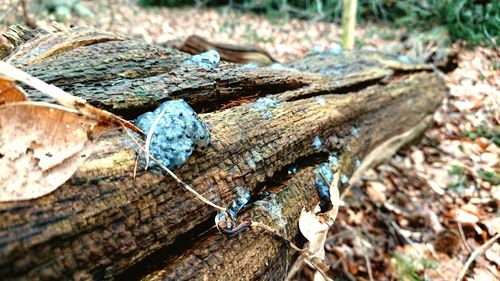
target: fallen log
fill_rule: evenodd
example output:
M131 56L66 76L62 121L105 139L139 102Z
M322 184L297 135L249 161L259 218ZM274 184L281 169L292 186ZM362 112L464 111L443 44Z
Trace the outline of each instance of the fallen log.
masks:
M441 101L445 89L442 80L426 65L412 65L376 52L346 52L341 56L317 54L283 66L279 69L255 68L222 63L217 67L208 67L191 62L187 54L95 31L77 30L38 34L21 43L6 60L40 78L86 99L94 104L132 119L170 99L184 98L195 110L211 130L212 146L204 153L195 153L175 173L213 203L225 206L238 196L238 190L245 189L256 199L261 191L270 191L271 195L256 202L242 215L276 226L289 241L298 238L297 217L303 207L310 208L318 202L313 170L333 157L338 159L344 185L368 153L389 139L425 124ZM281 278L286 275L292 254L285 244L268 233L252 229L229 239L211 230L216 211L200 201L170 177L157 170L145 170L142 162L135 168L138 149L125 132L112 132L101 139L94 153L65 184L51 194L29 201L0 203L0 276L5 279L63 279L80 278L93 279L134 278L183 280L194 278L225 279L232 274L240 280ZM256 106L261 96L273 100L269 107ZM27 89L31 98L44 100L40 93Z

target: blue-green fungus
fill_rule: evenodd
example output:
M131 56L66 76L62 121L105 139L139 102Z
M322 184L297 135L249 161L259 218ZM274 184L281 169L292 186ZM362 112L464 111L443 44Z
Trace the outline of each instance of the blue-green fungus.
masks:
M315 180L315 184L318 195L320 199L320 206L321 212L326 212L332 207L332 203L330 197L330 185L334 178L334 174L330 167L328 163L322 163L319 167L314 170L314 172L316 175Z
M195 150L200 151L204 151L211 144L209 127L199 119L197 115L187 103L183 100L174 100L165 102L155 110L144 114L140 116L135 120L135 124L147 135L152 128L151 127L160 114L164 114L160 118L153 131L149 148L149 153L161 163L168 168L174 170L181 166ZM149 163L153 167L159 166L154 160Z

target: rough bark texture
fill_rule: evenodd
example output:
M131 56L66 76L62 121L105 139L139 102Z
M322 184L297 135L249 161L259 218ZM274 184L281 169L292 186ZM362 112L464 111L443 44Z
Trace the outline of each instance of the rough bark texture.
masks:
M377 52L346 52L343 56L315 55L287 65L281 70L266 68L249 69L242 66L224 63L213 69L183 63L189 56L179 52L93 31L91 38L101 38L94 41L88 39L89 30L34 34L6 59L36 76L114 112L133 118L169 99L183 98L200 113L200 117L210 127L213 144L205 154L195 154L175 173L213 203L225 206L236 197L239 189L247 190L254 196L265 189L273 194L247 210L242 216L274 225L290 240L298 236L297 220L302 207L310 208L318 202L312 170L332 153L338 153L341 171L348 177L356 170L358 161L385 140L408 131L431 115L442 99L445 84L425 65L409 65ZM292 252L280 241L268 234L253 229L230 239L208 230L213 224L214 211L161 172L138 166L137 175L133 177L137 149L124 132L114 132L102 138L96 151L68 182L51 194L34 200L0 204L0 275L4 279L134 278L183 280L192 279L283 279ZM268 96L279 102L264 115L251 106L256 96ZM287 171L291 167L299 167L299 172L290 176ZM322 142L318 149L311 144L317 136ZM38 92L30 91L32 97L42 99Z

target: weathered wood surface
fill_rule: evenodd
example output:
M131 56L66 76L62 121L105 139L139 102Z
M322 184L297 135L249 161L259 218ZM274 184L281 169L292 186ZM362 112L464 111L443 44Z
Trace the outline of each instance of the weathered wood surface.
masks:
M339 153L343 173L349 176L356 168L354 163L386 139L410 129L430 115L440 103L444 90L443 82L424 65L410 65L374 52L348 53L344 56L316 55L285 66L290 70L252 69L225 63L214 69L182 64L188 56L178 52L125 39L76 42L69 44L65 41L63 50L51 49L52 54L26 63L24 51L34 38L6 59L36 76L85 98L98 105L133 118L169 99L183 98L201 113L200 118L210 126L213 144L206 153L193 155L176 173L199 192L217 204L226 205L235 198L237 189L243 188L254 195L263 190L273 190L275 200L281 207L281 219L286 225L286 236L291 239L297 236L297 218L303 206L309 207L317 203L312 170L317 163L326 161L330 153ZM138 277L146 275L147 279L164 278L176 280L208 277L211 281L233 273L240 279L266 279L285 275L288 251L280 241L267 234L248 231L234 238L226 238L212 232L205 233L201 242L186 243L212 226L214 211L202 203L167 176L157 171L145 171L140 166L134 179L133 174L137 149L124 132L115 132L101 139L96 151L67 183L51 194L35 200L0 204L0 276L5 279L41 279ZM277 107L269 109L272 116L267 119L249 103L218 111L232 100L254 95L271 97L279 101ZM271 224L277 222L257 207L253 207L245 215ZM293 166L299 167L299 173L289 178L286 171ZM312 143L316 136L323 142L320 149L313 148ZM31 91L31 96L40 98L38 93ZM60 37L67 36L65 32L58 32Z

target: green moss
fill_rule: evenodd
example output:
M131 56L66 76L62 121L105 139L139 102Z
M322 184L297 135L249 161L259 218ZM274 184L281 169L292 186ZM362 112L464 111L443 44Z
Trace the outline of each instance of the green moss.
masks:
M483 170L478 170L477 172L479 176L479 177L488 182L489 182L494 185L500 185L500 174L495 172Z
M464 136L469 138L474 139L481 137L488 139L491 142L498 146L500 146L500 128L496 127L489 127L481 125L480 125L475 128L475 131L464 131L463 134Z
M422 272L426 269L435 269L439 268L439 264L435 261L430 260L425 258L416 258L402 254L397 253L393 255L396 261L396 269L399 276L401 280L421 281L425 280Z
M454 164L454 165L451 166L451 173L454 175L462 175L463 173L463 167Z

